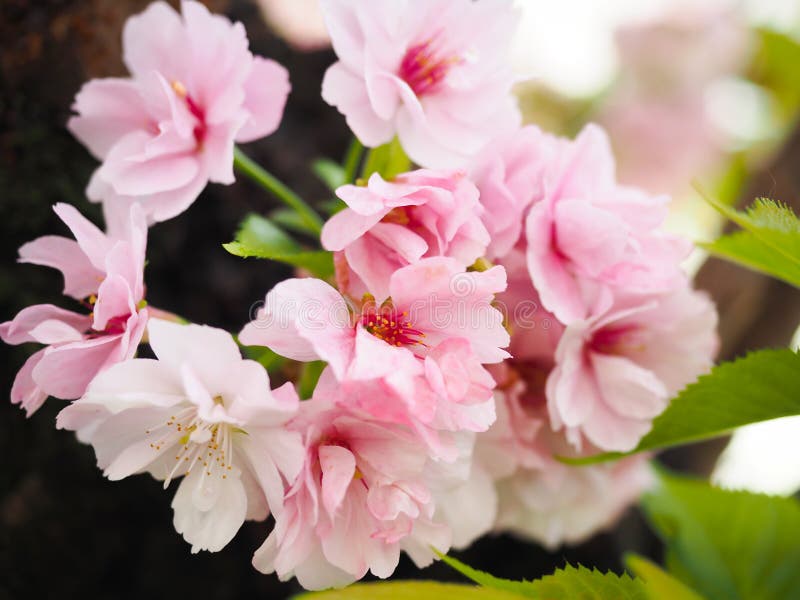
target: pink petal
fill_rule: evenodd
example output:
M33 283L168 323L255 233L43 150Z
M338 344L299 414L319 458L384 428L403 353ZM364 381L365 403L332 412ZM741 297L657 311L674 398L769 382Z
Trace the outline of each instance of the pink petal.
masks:
M600 391L606 404L616 413L624 417L639 419L652 419L666 408L668 401L668 392L664 385L653 372L639 366L628 358L597 353L592 353L591 358Z
M319 448L319 458L322 475L321 489L322 493L322 503L332 521L336 516L337 510L342 503L348 488L354 479L356 468L355 458L351 452L341 446L325 445Z
M581 291L574 277L568 270L567 260L555 252L553 246L552 232L554 225L548 201L543 201L531 208L526 221L526 237L528 241L527 258L528 268L534 285L538 291L543 306L565 324L585 318L587 314Z
M326 72L322 84L322 97L327 103L336 107L341 113L345 115L348 126L363 144L369 147L375 147L388 142L393 138L394 130L391 122L381 119L374 111L371 105L364 80L360 78L351 71L340 61L330 66Z
M246 96L243 107L250 113L250 118L239 130L236 136L236 142L243 143L255 140L273 133L279 126L290 89L289 76L288 71L275 61L255 56L253 62L253 66L244 87Z
M42 323L49 321L59 321L74 331L82 332L88 329L90 321L88 316L76 313L48 304L28 306L18 313L13 320L0 324L0 337L5 343L14 345L29 342L40 341L30 333ZM40 343L53 343L44 341Z
M103 272L92 265L85 254L76 241L60 236L53 236L40 237L21 246L19 250L19 262L46 266L60 270L64 278L64 286L63 293L77 299L83 299L96 292L98 287L104 276Z
M97 331L104 331L113 317L126 317L136 311L132 296L131 290L127 281L119 275L111 275L104 280L98 291L97 300L93 308L94 319L92 327Z
M131 132L150 128L152 121L146 109L145 104L135 84L131 80L110 78L91 80L85 84L77 95L72 109L79 114L70 118L67 127L81 142L85 144L95 157L102 160L120 138Z
M85 340L47 348L44 355L33 371L33 378L41 388L51 395L64 399L73 399L82 396L88 385L97 373L120 348L120 336L104 336L91 340Z
M178 150L178 153L164 154L148 159L144 157L146 143L151 139L149 134L142 132L135 132L124 137L111 149L101 169L102 177L110 183L117 194L139 196L176 190L190 183L199 171L199 164L196 156Z
M29 417L40 408L49 395L41 389L34 381L32 375L33 371L43 356L45 349L42 349L30 356L18 372L11 389L11 403L18 404L26 411L26 416Z
M350 209L345 209L333 215L325 224L321 234L321 244L326 250L335 251L341 250L362 236L384 216L381 212L370 215L361 215Z
M267 295L264 308L260 309L258 318L245 326L240 335L240 341L247 345L263 345L288 358L304 361L321 359L327 361L336 372L338 377L342 376L351 359L354 333L349 310L344 300L336 290L322 280L308 278L286 280L275 286Z
M105 258L112 245L112 241L98 228L86 218L81 215L75 207L62 203L57 203L52 209L70 229L81 249L94 267L104 273L105 269Z
M129 71L135 75L143 76L155 71L170 72L174 62L174 48L183 46L185 39L182 22L178 13L165 2L159 1L150 4L145 11L127 19L123 32L123 59Z

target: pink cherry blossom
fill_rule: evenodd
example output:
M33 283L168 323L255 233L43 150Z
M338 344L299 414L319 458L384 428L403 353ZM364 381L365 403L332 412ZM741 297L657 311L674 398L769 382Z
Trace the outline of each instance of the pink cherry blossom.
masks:
M546 192L543 200L533 205L526 220L526 236L528 263L531 277L544 306L565 324L582 319L607 309L615 292L636 293L664 292L682 284L685 278L680 269L680 262L688 253L690 245L683 240L663 233L659 229L666 215L666 198L653 198L639 190L618 185L615 180L613 158L605 133L596 126L587 126L574 142L562 141L558 156L546 178Z
M551 171L549 163L556 158L562 141L543 132L535 126L529 125L513 132L499 136L490 142L474 159L468 173L480 191L480 203L484 208L481 217L491 236L491 241L487 249L486 257L491 260L504 256L513 248L522 235L525 215L530 206L543 198L546 190L546 175Z
M576 544L609 525L654 482L644 455L627 458L614 463L575 468L555 460L554 455L578 456L561 432L554 432L548 426L545 401L544 382L553 365L525 363L520 365L504 363L497 375L501 388L496 392L497 420L487 433L478 435L473 470L481 471L495 480L497 516L494 528L532 539L552 550L565 543ZM597 450L585 448L590 453Z
M138 205L131 207L126 224L120 226L120 238L104 234L70 205L56 203L54 210L75 235L75 240L59 236L44 236L22 246L19 251L20 261L55 268L62 272L64 279L64 294L85 304L87 312L80 313L47 304L30 306L19 312L12 320L0 324L0 339L9 344L36 342L47 346L31 356L17 375L11 393L11 401L25 409L29 416L38 409L49 395L64 399L80 398L94 376L111 365L132 358L142 337L149 313L143 305L144 290L143 277L147 229L144 217Z
M509 355L502 349L510 340L503 326L501 313L491 305L494 295L505 288L505 270L501 267L494 267L484 272L467 272L455 259L444 257L425 258L394 272L389 283L390 298L380 304L369 298L357 305L351 305L330 285L318 279L289 279L278 284L269 292L257 318L242 329L240 339L244 344L265 346L286 357L301 361L324 360L330 365L338 380L363 379L401 371L419 369L415 356L425 357L432 348L450 338L465 338L480 363L499 362Z
M401 549L406 551L419 567L429 564L434 557L431 547L446 552L450 543L449 528L433 522L434 503L425 479L425 470L428 460L425 448L405 429L399 426L367 420L315 399L301 403L300 415L292 425L303 433L306 446L306 457L301 473L286 495L284 510L276 515L275 528L254 555L253 564L260 572L277 574L282 581L295 576L302 586L311 590L344 586L364 576L368 571L381 578L390 577L397 565Z
M496 530L510 532L536 541L552 551L564 544L579 544L596 533L613 525L627 508L656 483L645 455L636 455L612 463L575 468L551 460L543 470L524 470L498 483L499 504Z
M495 384L494 379L479 361L465 338L451 338L434 347L423 360L414 359L406 364L407 355L391 363L392 354L386 353L388 367L360 372L358 376L338 381L330 368L323 371L313 396L346 408L359 411L379 421L407 426L427 448L431 458L451 463L461 455L457 433L486 431L495 419L493 392ZM390 348L394 352L404 349Z
M596 447L611 451L627 451L633 449L644 434L650 431L652 420L667 407L670 397L712 366L717 346L716 326L717 316L713 305L705 294L685 287L670 294L642 299L620 300L605 313L567 326L556 353L556 366L547 381L547 402L552 425L556 430L565 429L567 437L575 448L581 449L584 437Z
M347 185L339 188L336 193L349 206L330 218L323 228L321 242L326 249L343 253L345 261L337 261L337 275L342 291L358 298L368 290L379 302L387 297L389 280L398 268L419 261L422 257L447 256L457 259L465 268L472 265L485 251L491 237L479 219L482 209L478 201L478 191L462 172L419 170L400 175L390 182L385 181L378 173L372 174L366 187Z
M205 326L181 325L151 318L148 328L149 342L158 360L136 359L113 366L94 379L83 397L60 412L57 427L73 430L94 447L99 466L108 478L115 481L140 472L148 472L168 486L172 479L183 476L172 503L175 529L192 545L192 552L220 550L231 540L245 519L265 519L269 511L281 513L285 485L292 483L302 467L304 452L300 435L283 427L297 412L299 400L291 383L270 392L268 375L260 363L242 359L236 344L229 333Z
M518 17L510 0L402 0L376 0L366 3L349 0L322 0L322 8L338 61L327 70L322 87L323 98L344 114L351 129L365 145L372 147L388 142L397 134L404 149L415 163L428 168L449 168L461 166L496 134L515 128L521 118L510 90L514 80L506 57Z
M199 2L183 0L181 16L165 2L154 2L142 13L129 19L123 33L124 60L132 77L90 80L77 95L73 107L77 115L70 119L68 127L103 164L94 174L88 192L91 199L112 203L128 203L133 196L140 200L150 222L162 221L181 213L195 200L208 181L226 184L233 183L233 142L248 142L272 133L279 125L289 88L287 71L276 62L251 55L243 26L211 13Z

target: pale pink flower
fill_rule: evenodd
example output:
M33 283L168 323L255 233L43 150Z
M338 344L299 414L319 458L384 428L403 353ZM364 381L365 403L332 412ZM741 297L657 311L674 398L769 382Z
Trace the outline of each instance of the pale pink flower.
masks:
M457 452L456 457L448 461L438 460L430 460L427 470L427 480L433 495L436 507L434 521L448 526L451 532L451 546L455 549L465 549L477 539L492 530L497 515L497 496L494 483L494 476L480 465L474 456L475 440L488 434L479 434L462 432L453 437Z
M230 541L246 519L265 519L270 510L279 515L286 485L292 483L302 467L304 453L301 436L284 426L297 412L299 399L290 383L270 392L268 374L258 362L242 359L237 345L228 332L204 326L182 325L151 318L148 328L149 342L158 360L136 359L113 366L95 378L83 396L59 413L57 427L78 431L81 438L94 446L99 466L110 480L117 480L146 471L168 486L172 479L183 476L172 503L175 528L192 547L192 553L200 550L219 551Z
M303 403L295 427L303 432L306 445L306 458L301 473L286 495L284 511L276 515L276 526L253 557L254 567L265 573L276 573L282 581L295 576L304 588L313 589L344 586L364 576L368 571L381 578L390 577L397 565L401 549L406 551L420 568L434 559L431 546L445 553L450 545L449 528L433 522L434 503L425 479L425 470L428 460L426 450L412 434L400 426L369 421L315 399Z
M562 141L543 132L535 126L530 125L510 133L499 136L490 142L473 160L468 174L480 190L480 204L484 207L481 217L491 236L491 241L487 249L486 257L491 260L505 256L517 243L522 235L525 215L530 206L543 199L546 189L545 181L551 162L557 155Z
M418 170L400 175L390 182L385 181L378 173L372 174L366 187L351 185L341 186L336 193L349 207L332 216L324 226L321 237L322 244L327 250L343 252L345 262L337 261L337 274L340 290L356 298L368 291L380 302L389 295L388 287L391 276L400 267L415 263L424 257L448 256L456 259L466 268L483 255L490 240L489 234L479 219L482 209L478 201L478 191L462 172Z
M496 134L515 128L521 119L510 89L514 81L507 58L517 19L511 0L376 0L366 3L353 0L322 0L322 8L338 61L327 70L322 87L323 98L344 114L351 129L365 145L372 147L388 142L396 135L412 160L422 166L432 168L460 167Z
M633 449L644 434L650 430L653 419L667 407L670 397L712 366L717 345L715 308L706 295L684 287L672 293L651 298L634 298L618 301L607 312L583 321L576 321L567 327L556 351L556 366L547 381L547 403L552 427L557 430L564 428L567 438L574 447L581 450L584 437L595 447L610 451L627 451Z
M410 428L427 447L432 458L451 462L457 459L460 454L456 432L485 432L495 420L493 392L495 385L494 379L479 361L465 338L451 338L434 347L424 358L406 362L407 355L392 362L392 353L386 353L384 359L389 361L385 367L361 371L357 376L338 381L330 368L323 371L314 395L346 408L359 410L377 420L405 425Z
M12 320L0 324L0 339L9 344L36 342L47 346L31 356L17 375L11 393L11 401L25 409L29 416L38 409L49 395L64 399L80 398L94 376L111 365L132 358L142 337L148 316L143 301L144 293L143 274L147 233L147 228L143 214L138 206L131 207L126 224L120 224L118 238L106 235L81 215L73 206L57 203L53 209L75 235L75 240L59 236L43 236L19 248L20 262L49 266L61 271L64 278L64 294L84 303L88 310L82 314L47 304L30 306L19 312Z
M562 141L559 154L546 178L545 198L531 207L526 223L527 258L531 277L544 306L565 324L601 312L610 306L614 293L649 293L664 292L682 284L684 278L679 263L689 253L690 245L685 241L659 231L667 212L667 197L654 198L637 189L620 186L615 182L613 157L605 134L599 127L589 125L573 142Z
M240 335L242 344L265 346L286 357L302 361L323 360L330 365L338 380L365 379L419 367L416 356L423 357L440 343L451 338L465 338L480 363L500 362L509 355L502 349L508 344L509 337L503 326L501 313L491 305L494 295L505 288L505 270L497 266L483 272L467 272L456 259L434 256L394 271L389 284L390 297L380 304L369 298L357 305L351 305L330 285L318 279L289 279L278 284L267 294L265 304L254 321L245 326Z
M208 181L226 184L233 183L233 142L248 142L272 133L279 125L289 88L287 71L276 62L251 55L243 26L211 13L199 2L183 0L181 16L165 2L154 2L142 13L128 19L123 34L124 61L132 77L92 80L77 94L73 108L78 114L69 120L68 127L103 164L94 174L88 192L91 199L114 203L139 198L150 222L167 220L183 211L194 201Z
M477 437L473 470L481 471L495 479L497 518L493 528L532 539L552 550L565 543L576 544L609 525L653 483L646 456L634 456L611 464L582 467L568 466L555 459L554 455L577 455L561 433L554 432L548 427L545 402L544 383L551 366L526 363L510 366L504 362L505 378L498 372L501 389L496 392L497 420L488 432ZM593 452L597 449L584 449Z
M513 533L536 541L552 551L564 544L578 544L596 533L613 525L627 508L656 483L646 455L636 455L607 464L573 467L552 460L542 469L518 471L513 477L500 481L497 486L499 501L496 529Z

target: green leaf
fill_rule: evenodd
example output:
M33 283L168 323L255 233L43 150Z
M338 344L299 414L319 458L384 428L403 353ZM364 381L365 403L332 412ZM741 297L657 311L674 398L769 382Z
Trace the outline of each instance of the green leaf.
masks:
M530 597L530 590L529 586L534 582L530 581L515 581L496 577L488 573L475 569L456 559L447 555L435 551L441 560L466 577L476 583L483 586L495 589L502 590Z
M706 200L725 216L744 229L731 235L722 236L719 240L702 245L708 251L753 269L764 272L800 288L800 221L790 207L771 200L760 198L743 212L735 209L709 196L705 196Z
M661 567L641 556L631 553L625 556L625 564L628 569L644 581L648 599L653 600L705 600L699 594L665 571Z
M258 215L250 214L243 221L236 235L235 241L222 245L229 253L242 257L254 257L274 260L305 269L317 277L326 278L332 277L334 271L331 253L324 251L306 251L293 239L267 219Z
M607 453L576 459L560 457L561 462L578 465L592 464L647 450L670 447L723 435L740 426L773 419L800 414L800 355L788 349L768 349L754 352L743 358L719 365L680 392L665 411L654 420L652 430L643 437L636 449L629 453Z
M699 243L698 245L715 255L756 271L764 273L785 281L800 288L800 263L786 260L784 255L763 243L750 233L746 231L739 231L731 234L725 235L710 243Z
M794 499L717 489L702 481L661 473L659 489L643 497L642 505L649 520L666 545L666 563L670 571L686 584L711 599L752 600L781 600L798 597L800 586L800 504Z
M371 174L377 172L386 180L392 179L397 175L405 172L409 170L411 166L410 160L404 151L397 137L390 142L369 151L361 176L364 179L368 179Z
M258 362L271 374L278 371L286 363L287 359L279 355L270 349L265 347L257 346L241 346L244 356L249 359Z
M299 600L433 600L519 600L520 596L503 591L458 584L450 584L428 581L399 581L393 582L362 583L353 585L343 589L306 593L293 597Z
M311 397L321 374L327 364L323 361L303 362L297 385L298 394L301 399L307 399Z
M292 209L286 208L280 208L273 211L269 214L269 221L287 230L306 235L308 235L308 229L303 216Z
M331 191L335 191L339 187L347 183L347 176L344 168L340 165L332 160L323 158L315 161L312 165L312 170L319 178Z
M644 582L633 578L626 574L619 576L613 573L603 574L595 569L591 570L582 566L574 567L569 565L537 580L531 581L515 581L499 578L473 568L449 556L440 555L443 561L473 581L488 588L540 600L604 600L612 598L616 600L647 600Z

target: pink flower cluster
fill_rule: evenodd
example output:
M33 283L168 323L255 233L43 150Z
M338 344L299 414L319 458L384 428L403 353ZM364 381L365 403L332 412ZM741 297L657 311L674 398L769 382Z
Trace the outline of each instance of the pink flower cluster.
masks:
M180 16L160 1L127 23L123 42L131 79L91 81L79 92L70 128L103 163L93 177L88 195L104 202L109 232L104 234L67 205L54 207L76 240L47 235L20 248L20 260L61 269L67 294L85 306L81 313L46 305L28 307L0 327L3 342L45 344L20 370L10 398L32 414L49 395L72 401L60 412L57 423L94 447L99 465L110 480L146 472L168 484L181 478L172 503L175 527L195 551L223 549L246 519L274 518L274 527L253 557L255 568L313 589L345 585L368 574L390 577L403 550L420 566L493 530L512 531L551 547L580 541L615 519L651 482L645 457L581 469L565 466L556 456L632 450L677 391L711 366L716 346L714 306L694 289L680 267L690 245L662 230L668 200L617 184L613 157L604 131L589 125L572 141L519 125L504 54L515 20L510 0L322 1L337 61L324 76L322 96L344 113L355 134L368 146L398 138L419 168L387 179L378 174L335 191L346 206L326 222L320 244L334 255L336 281L297 276L268 290L263 306L238 335L238 345L265 347L297 363L325 362L311 399L301 400L291 381L273 390L265 367L243 357L232 334L146 308L143 279L147 225L186 210L208 181L231 183L234 143L262 137L276 129L289 87L283 67L250 54L243 28L187 0ZM144 339L156 358L134 357Z

